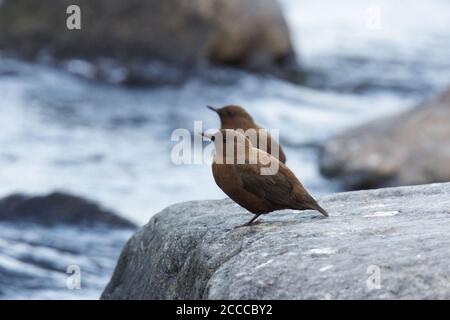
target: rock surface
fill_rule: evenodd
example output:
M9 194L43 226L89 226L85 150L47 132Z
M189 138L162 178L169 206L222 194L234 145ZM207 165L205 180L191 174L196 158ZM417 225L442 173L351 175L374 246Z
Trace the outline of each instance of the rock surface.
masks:
M183 203L169 207L155 216L129 240L122 253L112 278L102 295L102 299L391 299L450 299L450 278L448 266L450 255L450 183L423 186L395 188L337 194L321 198L319 202L330 212L330 218L324 220L315 212L280 211L264 217L262 223L251 227L235 228L249 219L250 214L228 200Z
M191 66L196 63L204 61L241 67L258 71L279 72L287 66L295 65L294 53L287 25L277 0L151 0L147 1L133 0L61 0L56 2L52 0L5 0L0 11L0 48L17 52L24 56L31 57L45 53L60 58L113 58L118 60L130 74L130 78L145 77L144 73L152 73L158 66L153 64L144 69L144 62L154 58L164 62ZM81 30L68 30L66 26L66 10L69 5L78 5L81 9Z
M349 189L362 189L380 187L430 183L450 181L450 88L437 98L410 111L399 115L374 121L370 123L348 131L331 140L325 144L320 159L321 172L328 177L337 178Z

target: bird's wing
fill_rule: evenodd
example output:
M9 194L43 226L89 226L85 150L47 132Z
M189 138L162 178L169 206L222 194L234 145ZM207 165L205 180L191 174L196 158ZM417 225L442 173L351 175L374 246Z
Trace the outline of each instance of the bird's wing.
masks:
M265 167L260 164L254 164L236 165L235 168L236 172L241 179L243 188L247 191L276 205L283 207L293 207L297 201L293 196L292 192L295 184L301 184L295 176L286 166L279 162L279 169L277 173L273 175L261 175L261 169Z
M287 162L286 161L286 157L278 141L273 138L266 129L259 129L259 133L258 148L270 154L274 155L275 151L275 149L278 149L278 156L277 158L283 163ZM260 143L261 144L266 147L267 151L266 149L260 147Z

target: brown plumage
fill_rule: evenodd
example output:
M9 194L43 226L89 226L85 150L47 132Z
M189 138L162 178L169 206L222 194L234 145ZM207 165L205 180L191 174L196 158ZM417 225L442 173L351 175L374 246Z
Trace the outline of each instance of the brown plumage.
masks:
M240 129L244 131L244 132L250 129L256 130L257 134L256 141L252 140L254 145L279 159L282 163L286 163L286 157L280 145L271 136L265 129L256 124L251 115L242 107L234 105L230 105L220 108L215 108L210 106L206 106L215 112L219 115L221 122L221 129L232 129L236 130ZM275 154L275 150L278 150L278 155Z
M208 136L215 144L216 152L212 166L213 175L216 183L233 201L256 215L246 225L250 224L261 215L277 210L287 209L304 210L317 210L325 216L329 216L326 212L305 189L301 183L291 170L277 159L269 154L252 146L248 138L235 130L223 129L214 135ZM272 168L271 175L261 175L263 168L267 169ZM234 141L233 151L227 147Z

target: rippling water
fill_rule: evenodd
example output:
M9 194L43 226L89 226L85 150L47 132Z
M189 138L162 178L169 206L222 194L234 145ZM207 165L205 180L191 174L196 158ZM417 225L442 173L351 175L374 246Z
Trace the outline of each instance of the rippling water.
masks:
M174 144L169 138L175 128L193 129L194 120L204 120L204 128L218 128L218 118L204 107L208 104L219 106L232 103L244 105L264 127L279 128L282 143L285 147L289 165L315 196L339 190L339 186L321 177L318 172L315 145L339 131L374 118L404 110L443 89L450 83L450 2L443 0L421 1L394 1L342 0L332 6L326 0L308 1L282 0L300 59L311 75L307 86L299 86L268 77L261 77L231 70L217 70L226 75L219 81L194 78L179 86L133 89L94 83L52 68L0 58L0 197L15 192L44 193L57 189L94 199L143 225L152 215L172 203L191 200L221 198L225 196L215 185L208 164L175 166L170 159L170 151ZM93 290L98 293L98 285Z

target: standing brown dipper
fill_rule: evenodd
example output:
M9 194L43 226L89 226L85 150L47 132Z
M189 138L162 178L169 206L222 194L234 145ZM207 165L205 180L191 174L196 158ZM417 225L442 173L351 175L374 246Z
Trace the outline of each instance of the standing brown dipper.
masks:
M286 163L286 157L283 151L279 145L266 130L257 125L249 113L242 107L234 105L229 105L222 108L216 108L209 106L206 107L215 112L219 115L221 122L221 129L232 129L236 130L241 129L245 132L250 129L256 130L257 136L257 141L252 140L253 144L262 150L265 151L279 159L282 163ZM278 155L275 154L274 150L278 150Z
M325 216L329 216L326 212L305 189L301 183L291 170L277 159L269 154L253 146L248 138L239 132L228 129L221 129L218 133L209 136L204 134L203 136L208 138L215 143L216 153L212 165L212 171L216 183L232 200L255 215L245 226L250 224L257 219L260 215L283 209L308 210L317 210ZM271 167L277 168L269 175L262 175L263 170Z

